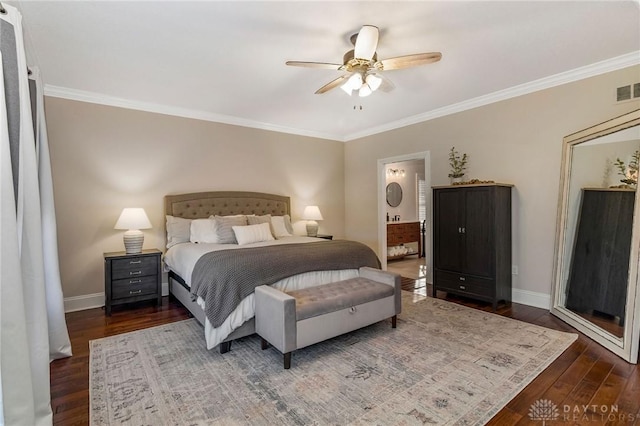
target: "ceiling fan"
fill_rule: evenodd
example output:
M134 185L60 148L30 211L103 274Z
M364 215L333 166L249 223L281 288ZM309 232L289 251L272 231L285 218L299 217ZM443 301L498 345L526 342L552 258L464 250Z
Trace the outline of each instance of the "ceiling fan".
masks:
M314 94L322 94L340 86L347 94L352 95L354 91L358 93L360 97L364 97L379 89L388 91L394 88L393 84L380 72L385 71L403 69L439 61L443 55L439 52L421 53L378 60L376 51L378 43L379 33L378 27L370 25L364 25L358 33L352 35L350 39L355 48L344 54L342 64L318 62L287 61L285 65L304 67L330 69L346 72L341 76L335 79L318 89Z

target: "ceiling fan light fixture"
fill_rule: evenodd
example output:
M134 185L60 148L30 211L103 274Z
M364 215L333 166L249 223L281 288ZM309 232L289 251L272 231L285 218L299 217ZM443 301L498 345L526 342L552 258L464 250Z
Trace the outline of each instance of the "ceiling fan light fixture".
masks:
M350 96L352 96L352 92L353 92L347 81L347 83L344 84L340 86L341 89Z
M357 90L361 87L363 83L363 79L361 74L359 73L354 73L347 81L344 86L346 86L351 90Z
M366 82L371 89L372 91L376 91L380 86L382 82L381 78L373 74L368 74L365 79Z
M359 95L360 97L364 97L368 96L373 92L369 85L365 83L365 84L362 85L359 91Z

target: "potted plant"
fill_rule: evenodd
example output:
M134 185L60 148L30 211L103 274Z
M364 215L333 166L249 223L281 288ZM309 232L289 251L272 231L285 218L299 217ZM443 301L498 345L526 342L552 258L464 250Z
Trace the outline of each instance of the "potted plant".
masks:
M461 157L459 152L455 150L455 147L452 147L449 154L449 162L451 169L451 171L448 176L452 179L452 183L456 183L461 181L465 173L467 161L467 155L465 152Z
M636 150L632 156L632 158L627 168L624 161L619 158L616 159L615 165L618 169L618 173L624 177L620 181L627 185L637 185L638 173L639 166L640 160L640 150Z

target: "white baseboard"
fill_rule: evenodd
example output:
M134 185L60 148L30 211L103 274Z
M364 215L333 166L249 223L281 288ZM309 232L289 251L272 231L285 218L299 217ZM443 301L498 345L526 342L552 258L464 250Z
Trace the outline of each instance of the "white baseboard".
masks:
M80 296L65 298L64 301L65 312L71 312L95 308L104 306L105 293L96 293ZM513 302L544 309L550 309L550 295L545 293L541 293L518 289L513 288L512 293ZM168 282L162 282L162 295L166 297L169 293L168 288Z
M64 306L65 312L72 312L101 307L105 305L105 292L90 294L86 295L64 298Z
M512 296L513 302L544 309L549 310L551 305L550 294L535 292L513 288L512 291Z
M90 294L86 295L64 298L64 305L65 313L97 308L103 307L105 303L105 292ZM162 282L162 295L165 296L169 294L167 282Z

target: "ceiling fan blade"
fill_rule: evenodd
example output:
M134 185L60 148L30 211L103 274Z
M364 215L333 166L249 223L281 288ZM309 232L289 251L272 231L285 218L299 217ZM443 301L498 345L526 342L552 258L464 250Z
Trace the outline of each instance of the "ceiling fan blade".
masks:
M424 53L402 56L386 59L379 61L383 70L394 70L407 68L422 65L439 61L443 55L439 52L432 52L428 53Z
M327 92L335 88L340 86L347 78L346 74L335 79L323 86L314 93L317 94L322 94Z
M354 53L355 58L360 59L371 60L373 57L376 51L378 43L379 31L378 27L368 25L364 25L359 32L356 39Z
M313 68L330 69L335 70L339 70L344 65L340 64L316 62L292 61L287 61L285 65L292 66L304 67Z

